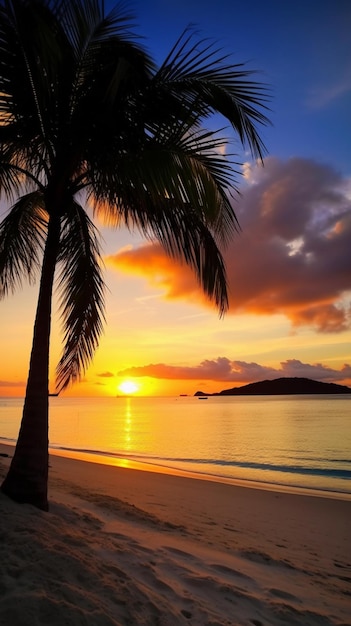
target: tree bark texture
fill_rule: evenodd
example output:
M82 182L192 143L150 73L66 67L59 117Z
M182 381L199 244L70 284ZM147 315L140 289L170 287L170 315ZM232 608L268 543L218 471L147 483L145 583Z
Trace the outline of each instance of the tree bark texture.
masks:
M29 372L20 430L13 458L7 475L0 489L16 502L29 503L43 510L48 510L48 499L47 495L48 479L48 454L49 434L48 430L49 352L51 321L52 291L60 237L60 218L55 215L49 219L47 238L44 253L37 308L35 322Z

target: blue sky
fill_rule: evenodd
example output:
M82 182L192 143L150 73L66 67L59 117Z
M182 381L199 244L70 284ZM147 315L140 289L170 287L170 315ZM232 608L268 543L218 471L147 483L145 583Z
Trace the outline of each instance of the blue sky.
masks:
M342 173L349 174L351 170L350 144L351 138L350 110L351 106L351 0L253 0L246 2L231 0L178 0L172 3L162 0L135 0L127 5L136 13L137 32L145 36L145 44L157 62L161 62L181 32L191 24L199 32L199 36L212 38L231 54L235 62L247 62L247 68L259 70L258 78L270 86L272 95L270 118L273 126L263 131L269 154L282 157L301 156L316 158L321 161L334 164Z

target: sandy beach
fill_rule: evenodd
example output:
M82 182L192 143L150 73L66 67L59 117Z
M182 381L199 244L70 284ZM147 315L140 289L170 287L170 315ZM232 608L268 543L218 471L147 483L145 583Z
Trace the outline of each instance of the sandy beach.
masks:
M179 626L283 626L346 626L351 624L351 500L278 492L86 462L50 455L50 511L45 513L27 505L18 505L0 493L1 521L0 626ZM2 456L0 460L1 475L5 473L10 457ZM0 445L0 453L11 455L14 448Z

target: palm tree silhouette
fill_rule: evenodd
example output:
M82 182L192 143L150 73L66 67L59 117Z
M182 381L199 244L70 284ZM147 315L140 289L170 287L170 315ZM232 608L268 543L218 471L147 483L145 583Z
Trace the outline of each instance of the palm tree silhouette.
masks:
M19 435L11 466L0 489L18 502L28 502L44 510L48 509L48 390L51 311L54 283L59 291L64 341L63 353L57 368L57 393L81 377L92 358L104 325L104 284L99 235L92 218L98 214L112 227L126 226L160 242L168 254L182 259L193 268L204 291L223 315L228 305L225 269L221 249L238 225L229 197L232 190L237 191L235 163L222 149L227 142L219 132L204 129L203 123L215 113L220 114L233 128L242 145L247 145L253 156L262 159L265 149L255 125L268 123L265 114L266 91L241 64L235 65L208 41L198 40L193 32L185 31L161 66L157 67L130 29L131 17L121 5L106 14L102 0L3 0L0 9L0 189L11 207L0 225L0 293L2 297L15 290L25 278L31 282L41 273L27 386Z

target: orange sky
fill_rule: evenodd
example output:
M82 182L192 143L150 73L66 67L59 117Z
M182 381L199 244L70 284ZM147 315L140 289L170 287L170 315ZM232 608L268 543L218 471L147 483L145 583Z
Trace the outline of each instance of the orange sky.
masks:
M241 199L234 203L243 232L232 240L225 253L230 293L230 309L223 320L201 293L190 270L168 259L160 248L124 231L114 232L103 229L107 286L107 326L96 356L83 381L64 393L68 395L116 395L121 381L131 380L139 385L139 395L155 395L192 394L200 389L211 393L257 380L282 376L304 376L324 381L351 385L351 341L350 324L351 270L349 244L351 239L350 182L328 166L306 159L279 160L270 156L263 169L246 167ZM27 287L1 303L1 324L0 395L24 395L37 287ZM59 319L56 311L53 325L51 367L51 391L54 386L54 368L60 353Z

